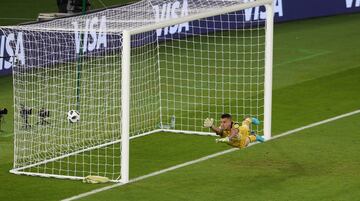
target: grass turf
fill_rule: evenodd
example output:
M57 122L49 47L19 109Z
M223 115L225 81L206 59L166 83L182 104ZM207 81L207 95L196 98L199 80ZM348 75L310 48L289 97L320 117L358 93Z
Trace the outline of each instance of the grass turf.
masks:
M243 198L249 200L351 200L358 198L359 176L355 174L360 165L356 155L359 151L359 133L356 126L359 119L358 115L305 131L300 134L260 145L166 174L87 198L94 200L184 200L188 199L197 200L205 199L209 200ZM273 133L277 133L359 108L360 70L358 54L360 42L356 38L360 28L355 25L360 18L359 14L332 17L293 22L276 25L275 31L274 102ZM11 110L6 118L7 122L3 127L5 131L0 134L0 180L5 184L0 187L0 200L57 200L96 188L103 185L81 185L75 181L48 179L35 177L17 176L7 173L12 165L12 90L10 77L1 77L0 82L1 90L0 103ZM171 135L164 137L153 135L133 141L131 147L131 171L133 177L203 156L227 148L226 146L213 144L213 139L194 136Z

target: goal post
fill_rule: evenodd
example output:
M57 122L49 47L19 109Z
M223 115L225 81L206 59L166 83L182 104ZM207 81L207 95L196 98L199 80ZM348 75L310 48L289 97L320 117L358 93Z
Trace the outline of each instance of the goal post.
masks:
M240 121L246 116L258 117L263 124L251 128L267 139L271 138L272 61L273 41L273 0L144 0L124 7L113 8L80 16L58 19L42 23L0 28L3 34L0 47L8 47L7 55L15 57L15 61L3 61L13 66L14 92L14 166L11 172L17 174L72 179L82 179L89 175L108 177L112 182L129 183L130 140L155 133L175 133L205 135L215 135L202 126L204 118L211 117L217 119L222 113L231 113L234 119ZM69 120L68 112L76 109L78 114L73 122ZM77 77L77 68L81 64L81 78Z
M130 64L131 54L130 55L131 49L131 36L129 31L125 30L122 32L123 36L123 42L122 47L123 45L122 56L122 73L121 84L122 88L121 99L122 103L121 112L122 117L121 126L121 139L122 139L121 143L122 147L121 152L121 181L126 184L129 180L129 142L130 128L129 130L130 124L130 84L131 68Z
M274 13L272 4L267 4L265 5L266 9L266 18L265 45L265 78L264 83L265 81L264 88L264 121L263 119L264 125L264 138L268 141L271 137L271 133L272 111L272 85L273 63L273 39Z

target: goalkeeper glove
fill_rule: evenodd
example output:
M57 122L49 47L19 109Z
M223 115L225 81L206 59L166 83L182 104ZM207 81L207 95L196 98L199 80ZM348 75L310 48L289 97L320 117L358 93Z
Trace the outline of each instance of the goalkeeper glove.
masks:
M230 141L229 137L224 137L226 138L221 138L215 139L216 143L222 142L220 143L226 143L230 142Z
M214 119L212 118L206 118L204 121L204 125L202 125L206 128L211 128L212 127L214 123Z

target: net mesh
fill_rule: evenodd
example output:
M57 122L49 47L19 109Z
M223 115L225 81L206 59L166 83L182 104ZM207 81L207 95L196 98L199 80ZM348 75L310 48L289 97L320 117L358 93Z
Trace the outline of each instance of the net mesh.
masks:
M166 20L219 9L245 2L224 0L220 1L198 0L168 1L157 1L145 0L134 4L105 10L85 15L53 20L48 22L1 28L8 46L14 50L9 52L6 61L13 66L15 113L15 141L14 168L26 172L37 174L60 175L73 178L80 178L90 175L106 176L113 180L120 179L121 165L121 72L122 30L140 27ZM263 113L265 29L264 21L250 9L210 17L136 34L131 37L130 126L130 136L135 136L158 130L165 130L179 132L187 131L195 133L210 132L201 126L205 117L217 118L223 113L231 113L235 120L241 121L245 116L254 116L263 121ZM74 109L80 113L80 120L74 123L69 122L67 112ZM251 128L261 134L263 130L262 125ZM48 111L48 115L40 115L41 111Z

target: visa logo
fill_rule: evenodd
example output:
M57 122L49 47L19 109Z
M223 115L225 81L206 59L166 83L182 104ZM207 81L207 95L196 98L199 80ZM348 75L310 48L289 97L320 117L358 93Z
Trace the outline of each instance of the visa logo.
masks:
M181 4L178 0L172 3L166 3L161 5L161 6L157 5L153 6L155 17L155 21L158 22L163 21L168 19L172 19L188 15L188 4L187 0L183 0ZM188 31L189 29L189 22L185 22L185 23L174 25L169 27L161 28L156 30L157 36L179 33L183 31Z
M101 48L101 46L106 47L107 47L106 26L106 17L102 16L100 21L98 17L95 17L91 19L87 19L85 22L85 31L83 34L83 40L81 44L81 34L79 33L79 29L78 22L73 22L74 27L75 31L75 39L76 53L80 54L80 48L82 51L82 53L88 52L92 52L93 50ZM95 26L99 28L96 31Z
M10 69L13 65L13 63L19 62L21 65L25 65L25 56L23 38L23 34L22 32L18 32L16 36L13 32L7 35L7 36L3 35L1 36L0 43L0 70L6 69Z
M266 13L264 8L256 7L251 8L245 9L245 21L257 20L262 19L266 19ZM274 9L274 14L278 14L279 18L283 16L283 7L282 0L274 0L273 7L274 5L273 11ZM255 0L244 0L244 2L252 2ZM263 5L262 7L264 7Z
M360 7L360 0L345 0L346 6L346 8L359 7Z

